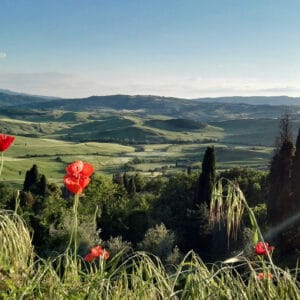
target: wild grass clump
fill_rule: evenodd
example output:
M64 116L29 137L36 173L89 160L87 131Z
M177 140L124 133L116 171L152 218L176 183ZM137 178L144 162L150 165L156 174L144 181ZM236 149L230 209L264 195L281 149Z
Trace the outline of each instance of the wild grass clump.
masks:
M13 287L18 289L24 286L28 283L29 278L33 273L33 268L34 254L29 231L22 219L12 211L2 210L0 212L0 243L1 247L0 256L0 291L9 290Z
M46 260L41 259L35 256L30 233L23 220L15 212L0 210L0 217L0 299L7 299L151 299L271 299L300 299L300 286L297 277L300 273L298 269L290 270L284 270L275 266L278 277L273 276L273 266L267 261L262 264L261 260L255 261L242 257L229 263L218 263L211 265L207 265L193 252L189 252L176 267L170 268L162 263L158 257L144 252L118 252L107 261L101 258L87 262L80 256L74 257L74 253L67 252L56 257Z

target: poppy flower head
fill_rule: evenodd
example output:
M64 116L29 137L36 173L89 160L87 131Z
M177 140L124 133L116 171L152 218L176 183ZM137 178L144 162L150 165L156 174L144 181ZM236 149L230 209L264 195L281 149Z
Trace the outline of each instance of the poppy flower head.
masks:
M74 194L81 194L83 191L83 186L80 185L80 182L78 178L68 175L67 174L64 178L64 182L67 189Z
M87 262L91 262L94 258L93 254L92 253L88 253L84 258L85 261Z
M79 175L83 168L83 162L81 161L76 161L70 164L66 167L66 172L67 174L72 175L74 176Z
M98 257L102 255L103 253L103 249L102 247L98 245L98 246L93 247L90 252L94 257Z
M67 166L66 169L67 174L75 176L84 176L88 177L92 175L94 171L94 169L92 165L88 163L81 161L75 161Z
M5 151L10 147L13 142L14 142L15 138L14 136L10 136L3 133L1 133L0 136L0 152L4 152Z
M265 243L260 241L261 242L259 242L255 245L254 250L257 255L264 256L268 254L269 253L274 250L274 247L269 245L269 243Z
M267 279L272 279L273 277L274 276L270 273L266 273L266 274L261 272L257 274L257 278L260 280Z
M92 175L94 173L94 169L92 165L88 163L84 162L83 164L83 168L81 172L82 177L83 176L87 176L88 177Z
M66 169L67 174L64 177L64 182L67 189L71 192L75 194L81 194L85 188L86 188L90 181L90 177L89 176L94 172L94 168L91 164L80 161L75 161L67 166Z
M84 258L85 261L89 262L96 258L103 258L105 260L109 259L110 255L109 252L104 249L99 245L94 247L93 247L90 251Z

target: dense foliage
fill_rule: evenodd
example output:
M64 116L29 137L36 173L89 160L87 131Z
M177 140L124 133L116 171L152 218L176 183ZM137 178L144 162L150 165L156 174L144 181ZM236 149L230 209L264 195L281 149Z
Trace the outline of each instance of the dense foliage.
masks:
M298 172L297 168L300 150L299 135L294 151L288 118L282 118L281 135L271 163L270 172L238 168L216 173L215 147L208 147L204 154L201 171L190 169L186 172L179 172L171 176L145 177L133 171L107 176L94 173L93 165L78 160L66 168L67 173L64 178L65 188L48 182L46 175L40 173L35 163L26 173L22 189L17 191L7 183L0 182L0 220L1 224L0 239L5 248L5 253L0 254L0 276L5 279L0 286L0 296L17 297L33 292L40 296L57 297L60 293L50 287L59 282L65 289L66 295L83 296L92 292L96 297L103 296L103 291L117 298L114 292L129 296L146 281L150 290L149 299L178 296L182 298L194 296L200 299L213 295L217 297L233 297L241 293L254 297L266 296L265 286L261 289L258 282L267 282L269 293L276 297L296 296L299 291L298 270L292 275L275 266L271 257L274 247L262 241L258 242L253 253L253 243L263 230L278 250L277 259L291 254L295 256L299 254L299 226L299 219L268 235L269 225L282 225L299 209ZM217 261L240 251L246 258L242 258L242 270L226 266L219 269L209 269L203 262ZM211 215L223 215L226 210L227 225L211 223ZM204 282L205 288L201 293L196 285L197 280ZM255 263L252 255L269 256L265 262L262 257ZM18 245L12 234L20 233L19 240L24 245ZM216 184L228 179L232 185L223 186ZM242 197L247 209L243 216L244 208L238 200ZM77 281L77 291L67 287ZM231 230L238 237L237 241L229 234ZM289 291L281 290L284 285L289 286ZM247 203L241 191L240 187L245 192ZM94 284L94 280L101 282L101 286ZM236 288L231 287L233 277ZM34 268L38 277L32 275ZM123 291L125 284L128 294ZM142 299L146 295L140 291ZM11 260L15 255L16 263ZM131 276L137 276L136 282ZM211 290L220 285L215 291Z
M160 257L164 260L175 250L182 253L193 250L200 254L204 260L217 260L235 250L241 249L247 242L247 231L250 225L246 214L240 232L239 241L227 241L224 227L212 228L209 224L209 209L211 193L217 178L225 178L238 183L244 193L249 204L253 209L263 230L268 230L268 222L266 214L266 201L268 193L268 172L258 170L237 168L216 173L216 162L214 147L208 147L204 155L201 172L195 171L181 172L169 177L146 177L134 172L116 174L111 177L97 174L93 176L91 182L80 197L78 209L79 229L78 239L79 253L83 256L88 249L100 241L107 242L111 239L120 239L121 244L130 245L135 249L142 249L145 244L149 245L155 241L144 242L144 238L151 239L154 235L149 235L149 230L163 228L172 232L167 253ZM17 194L8 184L2 183L0 187L1 199L0 204L2 208L15 210L23 216L32 230L33 236L33 242L39 255L46 257L55 253L62 253L67 246L71 234L72 206L73 199L72 194L65 189L49 183L45 175L39 173L37 165L33 165L31 169L26 172L22 191ZM157 248L156 252L151 245L151 253L161 253Z

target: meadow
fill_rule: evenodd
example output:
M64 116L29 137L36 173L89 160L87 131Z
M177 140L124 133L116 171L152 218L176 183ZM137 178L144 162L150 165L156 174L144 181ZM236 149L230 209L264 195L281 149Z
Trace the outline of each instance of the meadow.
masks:
M272 145L276 134L276 121L272 120L241 120L214 122L209 124L182 119L173 119L167 116L151 115L144 118L127 112L122 115L110 112L71 112L53 111L45 113L38 112L22 115L22 119L3 116L0 120L0 124L2 131L17 137L15 144L6 154L7 167L3 171L2 179L10 182L19 183L23 180L25 171L34 164L38 164L40 170L51 180L58 182L66 164L77 159L84 159L90 161L95 167L97 172L111 175L115 173L127 171L139 172L146 175L173 173L184 171L189 167L196 169L200 167L203 154L206 148L211 145L215 146L219 170L242 166L263 169L267 168L273 149Z

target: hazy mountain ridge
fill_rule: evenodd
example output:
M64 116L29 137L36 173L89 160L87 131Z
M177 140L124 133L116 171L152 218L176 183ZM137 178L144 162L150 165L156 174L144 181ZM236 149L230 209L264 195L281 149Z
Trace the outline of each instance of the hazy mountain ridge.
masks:
M120 112L129 111L141 116L144 115L155 114L164 115L176 118L184 118L202 121L250 118L278 118L284 113L289 113L295 118L299 118L298 111L300 111L300 98L292 98L284 96L276 97L236 97L204 98L191 100L178 98L168 97L140 95L135 96L125 95L93 96L86 98L77 98L69 99L55 98L51 99L39 96L24 95L0 92L0 99L1 111L7 110L16 112L34 110L59 110L79 112L101 110L107 109ZM294 103L289 105L280 103ZM299 102L299 105L294 105Z
M300 97L278 96L229 96L231 97L227 97L205 98L197 98L192 100L203 102L213 102L234 103L240 103L256 105L286 105L290 106L291 105L295 105L299 106L300 104Z

